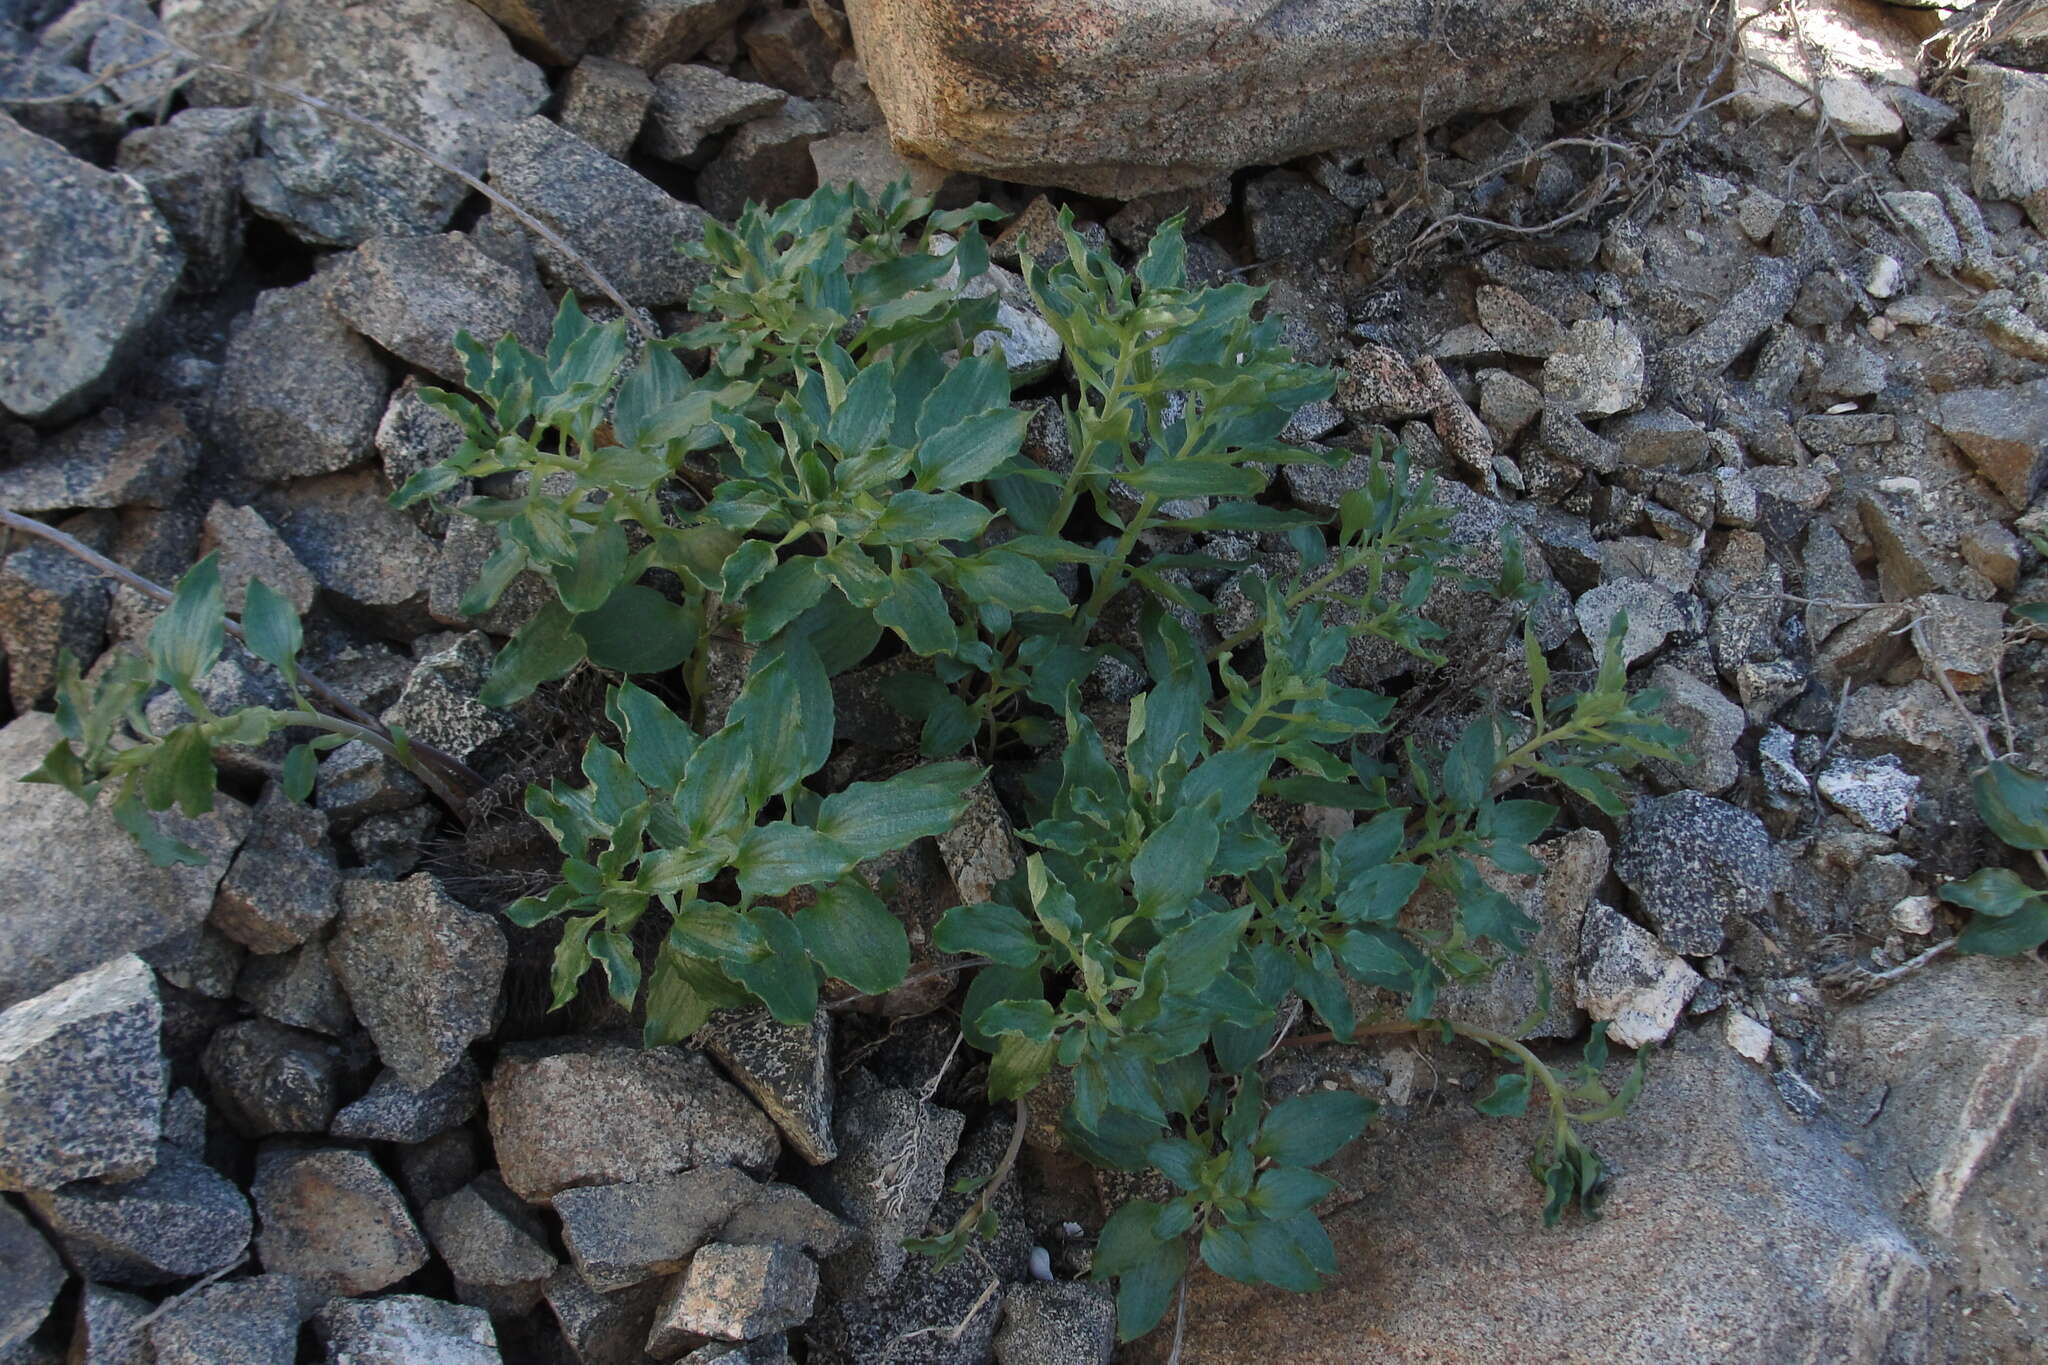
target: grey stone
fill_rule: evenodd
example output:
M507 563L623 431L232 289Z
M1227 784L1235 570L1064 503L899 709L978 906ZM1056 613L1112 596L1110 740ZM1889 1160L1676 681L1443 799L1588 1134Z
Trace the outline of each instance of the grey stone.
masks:
M291 1027L339 1037L351 1031L355 1022L345 995L327 960L325 940L315 939L284 953L249 956L236 983L235 994L266 1018Z
M329 837L329 819L322 811L294 802L273 784L255 807L250 832L218 887L210 922L257 954L277 954L295 948L320 934L337 913L340 876Z
M556 118L568 130L617 161L625 162L641 134L657 89L646 73L626 63L592 55L579 62L562 83L561 104Z
M626 0L623 17L599 49L605 55L649 71L694 57L716 36L728 30L748 7L749 0Z
M1543 365L1542 386L1547 404L1569 415L1611 415L1632 410L1642 402L1645 380L1645 362L1641 341L1624 322L1604 320L1584 320L1573 323L1564 342L1550 354Z
M305 0L289 0L279 7L254 55L256 74L342 106L420 144L435 156L472 176L481 174L490 144L507 125L537 110L549 95L539 68L516 55L505 37L475 6L460 0L396 0L357 15ZM363 127L341 122L266 90L256 100L263 108L259 155L244 169L243 192L253 210L279 221L303 240L320 245L351 246L376 236L429 233L442 229L469 192L463 181Z
M153 1309L149 1300L125 1292L88 1284L81 1293L72 1343L71 1365L153 1365L155 1358L149 1339L149 1327L142 1322Z
M816 187L816 169L809 151L810 145L834 131L821 106L792 96L777 113L745 123L731 136L718 156L700 174L696 192L709 213L727 222L737 218L748 200L771 206L808 194Z
M319 763L314 794L315 805L340 825L351 825L373 815L409 810L427 797L427 789L417 778L362 740L352 740L337 748Z
M607 1294L589 1287L573 1267L563 1267L547 1284L545 1297L573 1357L582 1365L641 1365L647 1358L643 1349L664 1289L661 1281L652 1281Z
M1615 621L1626 614L1626 625L1619 652L1625 665L1630 665L1662 648L1669 636L1684 627L1684 619L1671 592L1657 584L1639 580L1625 580L1602 584L1581 596L1574 611L1584 637L1597 650L1604 650Z
M540 1202L569 1187L649 1179L696 1167L729 1164L761 1170L772 1163L781 1149L774 1126L738 1089L722 1079L699 1053L675 1047L642 1048L602 1038L576 1038L517 1044L503 1048L485 1091L490 1131L506 1184L525 1199Z
M1391 422L1428 415L1432 407L1431 396L1416 375L1413 365L1395 350L1370 342L1347 354L1334 396L1337 406L1356 423Z
M1694 761L1685 765L1651 759L1646 766L1658 781L1669 787L1686 787L1710 795L1719 795L1737 783L1745 767L1735 748L1748 727L1743 709L1711 684L1674 665L1660 664L1649 677L1649 686L1666 696L1658 718L1686 732L1690 739L1684 746Z
M245 949L209 925L140 951L140 955L166 983L209 999L226 999L231 996L246 954Z
M331 965L385 1063L406 1085L425 1089L462 1062L470 1042L490 1035L496 1021L507 950L504 933L491 917L463 908L429 874L416 874L400 884L353 880L340 887L341 914L328 950Z
M236 322L211 405L212 438L232 468L248 478L270 481L302 478L346 469L369 458L391 383L384 364L327 303L323 281L259 293L251 311Z
M548 1234L538 1215L491 1174L485 1174L451 1194L427 1204L421 1219L434 1248L453 1276L462 1299L512 1317L528 1312L540 1302L545 1284L561 1264L548 1248Z
M811 1165L823 1165L837 1156L831 1133L835 1087L832 1064L832 1015L821 1005L809 1025L786 1026L779 1023L762 1007L716 1013L692 1039L716 1058L774 1121L791 1147Z
M173 505L199 461L199 445L177 408L169 404L111 405L74 425L34 444L24 457L0 469L0 506L23 512L138 506L163 507Z
M1934 426L1957 445L1986 480L2016 509L2025 509L2048 480L2048 379L2038 379L2006 389L1964 389L1938 394L1931 402L1929 416Z
M39 1230L9 1202L0 1199L0 1352L8 1351L29 1338L48 1315L56 1296L68 1280L68 1273Z
M254 109L190 108L175 115L166 123L139 128L122 138L115 167L143 184L185 258L184 284L194 292L207 293L219 288L239 264L244 246L240 166L254 149L258 118Z
M0 408L31 421L54 421L76 414L119 379L174 293L184 261L167 226L136 181L90 166L0 111L0 179L11 187L0 206L0 238L10 245L0 263Z
M1781 859L1759 819L1747 811L1694 791L1636 801L1616 854L1615 871L1637 897L1662 942L1675 952L1698 957L1719 951L1729 919L1769 910L1783 875Z
M29 712L49 698L57 682L61 655L67 651L82 664L98 656L104 645L109 604L108 581L89 565L53 545L33 541L0 560L0 646L7 658L7 692L17 712ZM66 528L73 533L83 529L74 522Z
M141 959L126 954L0 1012L0 1190L49 1189L71 1181L98 1178L124 1179L144 1175L155 1163L168 1075L158 1036L163 1016L153 975Z
M861 1229L861 1240L825 1263L826 1284L838 1295L886 1285L901 1272L909 1253L900 1244L905 1237L920 1235L943 1190L947 1166L958 1148L966 1120L959 1113L930 1104L907 1089L875 1088L838 1106L833 1132L841 1155L833 1164L819 1169L809 1188L820 1203Z
M411 1203L422 1208L459 1191L479 1175L479 1137L471 1127L465 1126L448 1130L422 1143L399 1146L394 1154L399 1177Z
M292 1274L317 1292L352 1297L373 1293L402 1279L425 1264L428 1252L397 1188L368 1155L352 1149L273 1146L260 1153L251 1193L259 1220L255 1249L264 1269Z
M1985 334L1996 347L2010 355L2029 361L2048 361L2048 330L2036 323L2016 306L1985 308L1978 316Z
M440 817L434 807L422 805L405 810L369 816L349 832L349 841L361 865L381 879L396 880L404 878L416 868L427 852L426 840Z
M460 608L464 598L476 584L486 563L498 548L498 534L493 527L466 517L452 520L441 543L429 580L429 612L438 623L454 626L474 626L498 635L511 635L553 597L553 591L545 579L531 569L520 572L491 607L474 618L463 615Z
M756 71L769 83L798 96L817 98L832 94L832 71L840 56L809 8L770 10L751 21L741 30L741 42Z
M1940 195L1922 190L1889 191L1881 196L1882 203L1898 221L1903 222L1911 236L1927 257L1928 263L1944 271L1954 271L1961 263L1962 247L1955 227L1948 215Z
M531 349L545 351L554 312L531 265L521 270L486 253L462 232L433 236L378 237L365 242L327 277L330 304L351 326L403 360L455 385L465 383L466 365L453 343L463 331L488 346L509 335Z
M251 1019L219 1029L201 1057L212 1104L242 1137L257 1138L283 1133L324 1133L337 1108L340 1084L336 1052L325 1039L262 1019Z
M1871 1194L1859 1167L1830 1125L1803 1125L1786 1113L1764 1074L1708 1033L1684 1033L1653 1065L1656 1077L1629 1115L1588 1132L1616 1177L1607 1217L1561 1236L1541 1224L1541 1190L1528 1179L1526 1133L1454 1106L1402 1123L1342 1152L1323 1170L1339 1182L1343 1210L1326 1220L1340 1266L1353 1268L1311 1302L1204 1275L1191 1279L1187 1335L1214 1365L1265 1365L1281 1342L1288 1359L1358 1360L1363 1342L1382 1359L1484 1363L1567 1359L1591 1365L1626 1365L1649 1360L1775 1365L1779 1362L1915 1360L1924 1326L1929 1267ZM1164 1360L1170 1331L1127 1352L1148 1365ZM1415 1285L1456 1280L1462 1292L1439 1300L1415 1295ZM1371 1265L1403 1267L1399 1274L1362 1273Z
M1483 861L1478 865L1485 884L1510 898L1538 927L1520 954L1508 958L1489 981L1470 984L1448 984L1438 993L1445 1015L1525 1038L1575 1036L1584 1023L1563 983L1570 981L1578 968L1583 919L1610 867L1608 843L1597 831L1582 828L1531 847L1542 866L1541 873L1507 874ZM1415 905L1416 923L1449 929L1456 909L1434 892L1424 892ZM1538 1014L1547 981L1550 989L1548 1007Z
M289 513L278 528L282 537L328 592L398 626L422 618L427 580L434 557L434 545L402 512L392 507L375 471L366 470L295 483L287 494Z
M1667 1039L1703 978L1649 933L1607 906L1596 901L1587 909L1576 981L1577 1001L1593 1019L1608 1021L1607 1038L1624 1047L1638 1048Z
M701 1336L738 1342L786 1330L808 1320L818 1288L818 1268L797 1249L780 1246L733 1246L715 1243L701 1248L691 1260L687 1271L672 1283L659 1306L648 1340L649 1353L665 1358L679 1353Z
M409 1088L395 1071L384 1070L364 1096L339 1110L329 1127L330 1136L347 1139L385 1141L412 1144L425 1142L441 1132L469 1121L481 1103L480 1074L467 1057L422 1091Z
M465 632L425 638L416 645L418 660L397 700L379 718L388 726L465 761L474 762L491 746L515 731L516 722L510 714L484 705L476 697L488 675L495 649L482 632Z
M1788 313L1808 273L1791 260L1759 255L1749 261L1744 282L1714 317L1664 352L1663 363L1677 379L1696 382L1717 376Z
M1693 18L1685 7L1660 0L1628 7L1555 0L1538 17L1476 12L1460 25L1458 81L1431 81L1444 58L1438 31L1422 11L1322 0L1290 6L1283 20L1259 8L1222 12L1188 0L1153 0L1139 5L1092 0L1050 11L965 12L944 0L892 0L848 7L855 42L898 144L921 157L993 178L1123 199L1193 185L1248 165L1278 165L1313 152L1362 146L1414 131L1419 107L1428 122L1601 89L1621 73L1655 67Z
M153 1286L202 1275L234 1262L248 1245L253 1225L249 1202L236 1186L195 1155L168 1143L158 1144L154 1168L136 1180L114 1183L81 1182L27 1196L42 1220L63 1245L72 1264L91 1281L131 1286Z
M568 65L607 33L628 7L625 0L473 0L481 9L550 65Z
M1254 256L1261 261L1328 259L1348 246L1356 215L1306 177L1292 171L1277 171L1258 176L1246 185L1242 201Z
M1668 469L1677 472L1697 469L1709 458L1710 450L1707 432L1700 423L1672 409L1660 407L1628 415L1604 428L1602 434L1619 445L1624 464L1638 468Z
M563 1224L563 1242L584 1280L596 1290L607 1292L680 1272L694 1254L756 1190L756 1183L742 1171L726 1166L713 1166L649 1180L561 1190L552 1203Z
M861 1237L858 1229L826 1210L793 1186L770 1184L757 1186L717 1231L717 1239L728 1244L781 1244L797 1247L820 1259L843 1252Z
M1886 754L1870 759L1835 758L1819 773L1815 784L1825 799L1864 828L1879 834L1893 834L1911 815L1921 779L1905 771L1896 755Z
M302 1315L300 1301L306 1287L289 1274L263 1274L210 1285L177 1305L150 1325L149 1332L157 1365L294 1365Z
M1085 1282L1033 1282L1006 1286L1003 1295L1003 1321L993 1343L996 1365L1109 1365L1116 1346L1116 1308L1114 1299L1104 1287Z
M313 1319L314 1330L328 1350L328 1359L338 1365L498 1365L502 1359L491 1319L482 1309L454 1304L419 1295L400 1294L367 1300L331 1299Z
M819 186L858 184L875 200L893 183L907 179L914 197L931 197L940 208L960 205L977 197L979 182L971 177L895 152L884 126L844 130L810 143L808 148ZM991 257L997 255L991 242Z
M778 113L787 102L787 93L770 86L736 79L706 65L675 64L664 68L654 76L652 99L642 137L645 149L654 156L678 162L691 158L708 135L745 122Z
M1475 304L1479 323L1504 353L1535 359L1544 359L1564 345L1566 338L1565 328L1555 317L1539 308L1514 290L1498 284L1482 284L1476 289Z
M2010 70L1987 62L1976 62L1964 72L1965 101L1972 130L1971 183L1979 199L2016 201L2025 209L2037 231L2048 231L2048 75Z
M682 243L702 239L704 212L671 198L657 186L549 120L533 116L512 126L491 148L489 180L552 230L607 277L636 308L685 304L707 270L675 249ZM545 279L590 296L600 292L583 269L541 241L535 251Z
M402 489L413 476L458 454L466 438L458 421L423 400L417 376L408 375L393 393L377 428L375 444L386 479L394 490ZM430 535L440 537L458 520L452 511L470 489L470 481L465 480L413 504L409 510L415 521Z
M302 617L311 608L319 584L257 509L216 501L208 510L200 553L219 551L223 600L228 612L238 615L244 610L249 582L258 580L283 598Z

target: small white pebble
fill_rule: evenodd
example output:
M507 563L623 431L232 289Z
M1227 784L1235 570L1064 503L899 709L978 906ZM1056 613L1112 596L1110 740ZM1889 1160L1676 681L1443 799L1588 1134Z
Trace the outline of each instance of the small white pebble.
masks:
M1889 917L1891 925L1901 933L1924 937L1932 932L1934 925L1933 914L1936 902L1932 896L1920 895L1903 899L1894 906Z
M1856 412L1859 406L1855 401L1845 401L1831 406L1826 410L1828 415L1841 415Z
M1772 1030L1747 1014L1731 1009L1724 1022L1724 1037L1729 1046L1751 1062L1764 1063L1769 1056L1774 1036Z
M1029 1255L1029 1270L1034 1279L1050 1282L1053 1278L1049 1252L1043 1247L1033 1246Z
M1896 329L1896 324L1889 317L1879 316L1871 319L1866 326L1866 330L1873 339L1882 342L1889 338Z

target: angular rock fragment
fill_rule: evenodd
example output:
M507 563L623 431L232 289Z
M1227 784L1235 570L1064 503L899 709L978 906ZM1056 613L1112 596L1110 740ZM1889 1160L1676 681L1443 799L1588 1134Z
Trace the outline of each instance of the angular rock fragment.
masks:
M249 583L259 581L284 599L301 616L311 609L319 583L254 507L238 507L218 500L208 509L201 554L219 551L223 602L229 612L238 616L244 609Z
M817 1200L854 1224L863 1234L859 1242L825 1262L826 1281L836 1294L888 1283L901 1271L909 1254L900 1243L906 1237L918 1235L943 1191L946 1168L958 1147L966 1119L957 1112L927 1103L907 1089L875 1088L839 1105L834 1127L840 1158L817 1172L810 1187Z
M304 478L346 469L369 458L390 385L384 364L327 303L322 281L259 293L252 309L236 321L212 404L212 437L236 470L248 478L269 481Z
M454 902L431 875L417 874L400 884L350 880L340 887L341 914L327 953L356 1015L370 1032L385 1065L409 1086L425 1090L462 1062L469 1043L489 1035L495 1023L507 951L504 933L492 919Z
M483 11L550 65L570 64L617 23L622 12L629 8L625 0L473 0Z
M291 1027L337 1037L349 1032L355 1023L348 1001L328 962L325 941L316 939L287 952L269 955L254 954L247 959L235 984L235 995L266 1018Z
M625 162L643 131L656 86L646 73L628 64L593 55L580 61L563 82L558 121L573 133L615 160Z
M816 169L809 152L810 146L833 131L822 107L811 101L791 96L775 114L746 123L733 134L721 152L700 174L697 192L707 211L726 222L737 218L749 200L769 207L807 194L816 187Z
M340 1084L336 1055L328 1041L264 1019L251 1019L218 1030L201 1058L212 1104L243 1137L256 1138L283 1133L324 1133L337 1108Z
M1896 755L1886 754L1870 760L1835 758L1819 773L1815 784L1825 800L1866 829L1879 834L1894 834L1911 815L1921 780L1903 769Z
M0 1352L9 1351L32 1335L48 1314L53 1303L69 1275L39 1230L9 1202L0 1201Z
M809 1317L819 1284L817 1267L797 1249L780 1246L732 1246L714 1243L696 1252L687 1271L672 1283L657 1310L647 1349L659 1358L672 1356L701 1336L735 1342L761 1337L799 1325Z
M1563 342L1548 356L1543 367L1542 386L1547 404L1571 415L1611 415L1631 410L1641 403L1645 381L1645 364L1641 341L1626 324L1616 321L1587 320L1574 323Z
M832 93L832 71L840 56L809 8L770 10L747 24L741 32L741 42L756 71L771 84L800 97L819 98Z
M0 408L25 419L52 422L75 414L117 380L174 293L184 261L168 227L138 183L89 165L0 112L0 179L10 190L0 201L0 239L9 245L0 259Z
M294 1365L302 1314L299 1300L307 1288L292 1275L272 1273L212 1284L188 1299L182 1299L148 1328L156 1365Z
M98 1178L126 1179L143 1175L154 1165L168 1075L158 1036L163 1017L152 972L139 958L126 954L0 1012L0 1190L51 1189L71 1181Z
M456 1192L427 1204L421 1220L434 1248L453 1275L459 1298L498 1314L517 1317L539 1304L545 1285L561 1264L548 1248L548 1234L538 1215L492 1174L481 1175Z
M153 1169L135 1180L112 1183L76 1182L55 1190L32 1193L27 1197L45 1224L60 1240L73 1264L94 1282L147 1287L198 1276L232 1263L247 1246L253 1226L249 1203L240 1190L197 1156L169 1143L160 1143Z
M33 541L0 560L0 647L7 659L7 693L17 712L31 712L50 697L58 679L60 658L65 651L82 662L96 657L104 646L109 604L108 581L89 565L53 545ZM65 528L74 535L80 530L80 517Z
M365 1153L349 1149L275 1146L260 1153L251 1194L260 1223L256 1241L257 1256L265 1270L289 1273L319 1292L349 1296L370 1294L408 1276L427 1261L426 1247L395 1185Z
M96 1285L87 1285L81 1294L73 1337L71 1365L153 1365L155 1359L149 1340L149 1326L142 1321L153 1311L150 1301L139 1296Z
M1110 1365L1116 1342L1116 1313L1114 1299L1103 1287L1085 1282L1033 1282L1006 1286L1003 1298L1003 1321L993 1344L997 1365Z
M837 1156L831 1133L835 1088L831 1057L831 1014L821 1005L809 1025L785 1026L775 1021L765 1008L722 1011L711 1018L692 1040L715 1057L775 1122L794 1149L812 1165L823 1165Z
M313 1329L329 1351L329 1360L354 1365L498 1365L502 1359L491 1319L484 1311L419 1295L401 1294L367 1300L331 1299L313 1319Z
M210 920L227 935L259 954L281 954L317 936L337 914L340 876L329 839L327 815L291 800L273 786L255 808L253 828L219 886Z
M455 385L464 383L466 366L453 343L463 331L490 346L509 334L531 349L545 350L553 311L533 269L516 269L486 253L461 232L433 236L378 237L363 243L327 281L331 305L351 326L403 360Z
M1973 136L1971 160L1971 182L1979 198L2012 200L2023 206L2037 230L2048 232L2048 75L2013 70L1979 61L1965 71L1965 95Z
M663 68L654 78L652 99L642 137L646 151L655 156L680 163L693 155L708 135L745 122L777 113L787 103L788 94L771 86L736 79L706 65L677 64Z
M590 1287L573 1267L563 1267L546 1286L546 1300L575 1359L583 1365L639 1365L645 1358L645 1345L663 1289L662 1281L654 1280L606 1295Z
M702 1166L731 1164L758 1170L771 1164L781 1149L773 1123L741 1092L717 1074L700 1054L676 1047L649 1048L598 1038L574 1038L504 1047L485 1091L489 1125L505 1183L523 1198L541 1203L566 1188L648 1179Z
M598 49L605 55L650 71L665 65L690 59L717 35L727 30L748 7L749 0L626 0L620 22Z
M155 403L124 405L116 403L34 445L26 456L0 469L0 506L23 512L139 506L168 507L176 501L199 460L199 444L176 406Z
M2016 509L2025 509L2048 480L2048 379L2039 379L2007 389L1961 389L1934 396L1929 416L1935 426L1962 450L1976 468Z
M121 139L116 168L136 178L146 188L185 258L184 285L193 292L206 293L221 288L239 263L244 249L240 167L254 148L259 116L254 110L233 108L190 108L175 115L166 123L137 129Z
M1719 951L1729 919L1769 910L1783 874L1780 857L1758 817L1749 812L1694 791L1637 801L1616 854L1615 871L1637 896L1660 941L1675 952L1698 957Z
M563 1224L563 1240L582 1277L593 1289L608 1292L681 1271L704 1242L754 1193L757 1184L743 1172L727 1166L714 1166L649 1180L560 1190L552 1203Z
M1666 1039L1703 979L1679 957L1659 944L1656 938L1609 907L1596 902L1587 911L1577 978L1578 1002L1593 1019L1608 1021L1607 1038L1624 1047L1642 1047Z
M278 526L279 533L327 592L398 628L424 625L424 602L435 546L402 511L392 507L374 469L296 482L287 494L288 515Z
M380 1074L367 1094L338 1111L328 1130L333 1137L417 1144L469 1120L481 1103L480 1077L475 1064L465 1057L439 1079L420 1091L409 1088L395 1071L387 1070Z

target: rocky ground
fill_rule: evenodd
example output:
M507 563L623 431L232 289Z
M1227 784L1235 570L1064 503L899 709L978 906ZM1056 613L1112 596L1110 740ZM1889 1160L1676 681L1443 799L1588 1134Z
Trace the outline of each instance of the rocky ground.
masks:
M1339 1285L1310 1298L1195 1278L1182 1359L1192 1361L2023 1361L2048 1346L2048 978L2039 962L1959 958L1938 886L2007 856L1976 819L1966 778L1983 751L2040 754L2048 649L2007 608L2048 597L2048 503L2048 9L2006 0L1923 51L1945 11L1854 0L1699 7L1699 31L1642 79L1471 114L1126 202L1102 196L1103 146L1063 182L1058 144L1038 146L1035 186L949 171L897 155L836 0L475 1L0 0L0 506L44 519L158 582L218 548L231 590L259 575L305 611L320 671L353 701L519 788L578 746L591 709L572 690L513 717L474 698L493 646L534 604L516 590L481 620L457 610L492 536L440 505L393 511L389 489L452 448L418 386L460 381L454 332L541 338L561 290L593 291L582 267L449 171L485 180L675 331L700 274L671 244L740 209L845 178L995 202L1019 215L995 251L1011 267L1056 203L1126 250L1185 208L1196 270L1265 284L1301 355L1342 369L1336 401L1302 412L1291 437L1364 453L1397 442L1439 472L1475 573L1516 533L1545 592L1532 612L1557 677L1583 676L1620 610L1633 680L1663 690L1699 761L1648 772L1624 821L1575 805L1540 877L1501 880L1537 919L1552 1007L1527 1036L1569 1051L1594 1019L1653 1058L1637 1110L1596 1133L1616 1177L1606 1220L1544 1230L1520 1125L1474 1114L1485 1059L1440 1046L1290 1046L1273 1063L1289 1084L1356 1087L1389 1116L1332 1165ZM543 1012L540 945L496 914L539 864L517 824L481 817L466 834L407 774L355 744L325 758L310 809L276 792L281 750L226 754L233 797L185 831L204 865L153 869L106 814L19 778L48 750L57 650L90 660L146 634L153 604L39 541L0 546L0 1191L0 1362L137 1362L1101 1362L1112 1356L1112 1310L1085 1278L1091 1235L1118 1194L1035 1130L993 1243L941 1270L898 1245L965 1207L950 1182L992 1168L1009 1135L959 1056L944 982L791 1029L722 1016L688 1047L643 1051L606 1004ZM1428 611L1451 631L1446 671L1360 652L1349 680L1401 692L1406 724L1447 735L1511 677L1521 647L1489 600L1444 583ZM922 925L1008 856L1000 810L890 869L897 910ZM1460 1018L1511 1028L1538 998L1528 965L1445 1003ZM1363 463L1284 466L1288 498L1332 510ZM232 652L207 680L217 708L275 696L264 668ZM425 147L439 167L359 124L322 119L282 86L346 107ZM1050 371L1058 344L1009 289L1006 317ZM166 48L163 38L266 79L261 88Z

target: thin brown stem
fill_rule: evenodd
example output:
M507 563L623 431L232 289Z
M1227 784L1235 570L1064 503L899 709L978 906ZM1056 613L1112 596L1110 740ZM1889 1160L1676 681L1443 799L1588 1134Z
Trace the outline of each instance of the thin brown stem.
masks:
M985 958L969 958L959 962L935 967L909 975L887 992L854 995L827 1002L827 1010L841 1010L850 1008L863 1001L933 979L993 965L993 960Z

